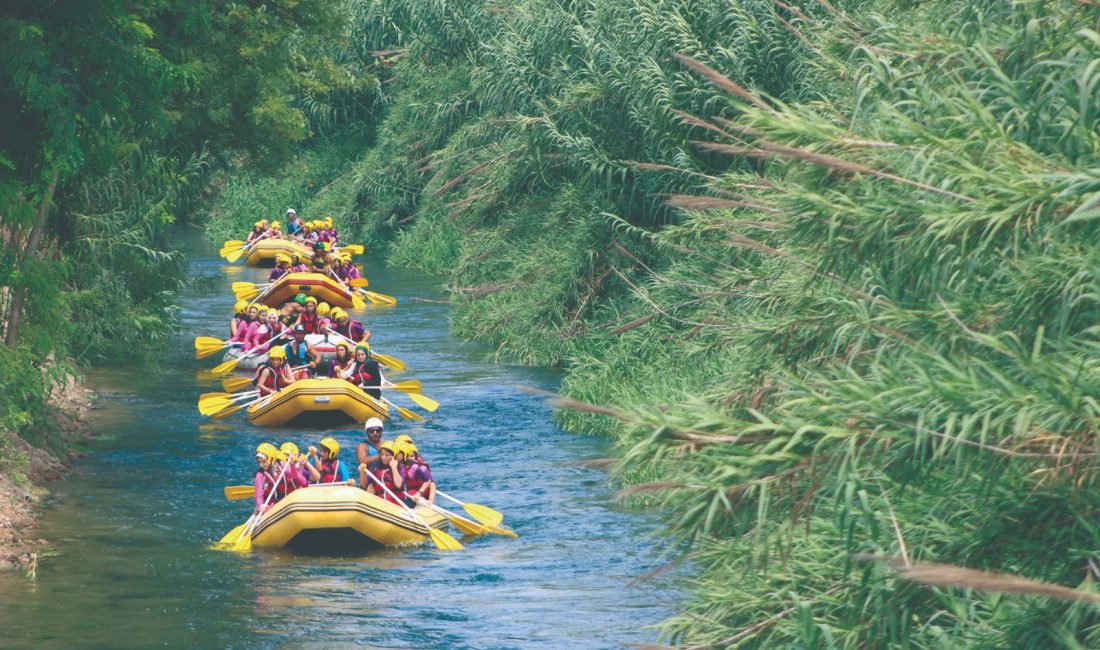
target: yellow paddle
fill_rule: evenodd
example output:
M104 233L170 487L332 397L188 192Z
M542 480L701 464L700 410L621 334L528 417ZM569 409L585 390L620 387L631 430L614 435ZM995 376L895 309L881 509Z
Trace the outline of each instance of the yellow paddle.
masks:
M372 357L381 364L395 371L402 371L407 368L406 364L402 361L393 356L373 351L370 352Z
M269 286L270 283L257 284L252 282L240 281L231 283L231 288L234 293L239 291L250 290L260 287L264 287Z
M264 504L260 509L261 512L253 519L251 525L247 527L245 531L232 547L232 551L243 552L247 552L252 549L251 534L263 517L263 513L266 509L272 498L278 491L273 487L265 500ZM284 476L289 463L284 463L278 478L274 481L273 486L277 486Z
M224 488L224 493L227 500L240 500L253 497L255 493L255 489L253 485L242 485L238 486L228 486Z
M235 405L239 401L257 396L260 391L251 391L231 397L221 397L215 396L198 400L198 411L204 416L216 414L225 409Z
M248 526L250 526L256 516L254 513L246 522L234 528L225 535L216 543L211 547L217 550L228 550L236 541L240 539Z
M397 304L397 299L389 295L367 290L359 290L363 295L375 305L396 306Z
M439 408L440 404L434 400L417 392L407 392L409 398L420 407L430 412L434 412Z
M223 419L229 415L253 404L255 402L245 402L237 405L214 414L210 418L217 420Z
M391 407L396 409L403 419L418 421L423 421L424 417L417 413L408 409L402 407L383 397L381 400Z
M227 342L217 338L208 336L197 336L194 341L195 350L198 350L213 346L216 347L221 347L226 346Z
M233 292L236 299L252 302L260 295L262 289L254 287L255 288L238 290Z
M459 550L464 548L462 544L448 534L429 525L418 515L391 491L378 478L368 471L365 472L361 471L359 475L366 476L383 490L418 522L427 528L431 540L439 550Z
M518 538L517 534L509 528L495 525L485 525L474 522L461 516L440 507L426 500L419 501L419 503L445 515L452 524L466 535L480 535L486 532L515 539Z
M199 402L210 399L217 398L227 399L235 395L231 392L208 392L200 395Z
M337 248L349 252L354 255L362 255L366 249L362 245L356 244L343 244Z
M240 377L238 378L232 378L223 380L222 384L224 391L235 392L252 384L252 378L246 377Z
M467 502L463 502L449 495L437 490L436 494L463 507L466 512L479 522L488 526L499 526L503 520L503 515L499 512L489 507L474 503Z
M243 240L226 240L223 244L223 248L239 248L245 245L247 243Z
M353 309L360 310L366 308L366 302L356 294L351 294Z
M420 380L407 380L383 386L381 388L394 389L402 392L411 393L420 393L422 390L422 385Z
M368 286L368 282L367 278L355 278L348 280L346 284L351 287L364 288Z

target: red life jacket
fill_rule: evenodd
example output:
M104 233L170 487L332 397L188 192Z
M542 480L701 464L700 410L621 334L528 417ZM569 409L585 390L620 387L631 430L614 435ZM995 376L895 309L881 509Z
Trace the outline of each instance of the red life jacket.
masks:
M254 385L262 385L276 392L285 386L280 373L268 362L264 362L257 370L256 374L253 380ZM263 373L264 369L270 369L271 371L267 378L261 384L260 379Z
M305 329L307 334L313 334L318 333L319 315L316 311L311 313L308 310L301 313L299 322Z
M320 475L318 483L330 483L335 482L339 467L339 459L326 459L321 461L319 471Z
M276 478L277 472L275 472L276 465L272 464L270 471L257 470L256 475L263 477L264 486L264 492L263 496L266 500L274 487L275 495L271 500L272 504L282 499L292 490L285 474L276 482ZM279 467L280 472L282 467Z
M378 463L370 470L388 490L379 495L385 500L392 503L398 503L391 494L396 495L400 493L395 484L391 468L382 465Z

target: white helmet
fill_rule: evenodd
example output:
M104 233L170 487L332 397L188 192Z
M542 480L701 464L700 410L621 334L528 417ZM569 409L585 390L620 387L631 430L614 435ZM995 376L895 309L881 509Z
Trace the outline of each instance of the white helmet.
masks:
M286 213L288 215L295 214L296 216L296 211L292 208L289 208Z
M364 431L368 430L372 428L376 428L383 429L383 422L378 418L369 418L365 423L364 427Z

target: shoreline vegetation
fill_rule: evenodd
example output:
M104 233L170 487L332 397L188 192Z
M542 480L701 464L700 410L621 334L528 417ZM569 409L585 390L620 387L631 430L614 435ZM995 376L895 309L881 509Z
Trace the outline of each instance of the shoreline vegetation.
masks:
M662 641L684 647L1095 647L1100 644L1094 585L1100 577L1096 429L1100 388L1100 239L1100 8L1091 0L949 2L781 0L423 2L286 0L264 15L211 3L169 3L163 14L132 15L128 7L105 2L96 17L28 8L0 25L21 56L0 63L19 120L0 142L3 309L24 322L0 367L6 377L49 356L113 362L128 341L155 338L185 275L182 260L164 253L162 229L178 215L197 214L211 240L236 238L259 216L276 217L291 206L308 219L332 215L374 254L445 277L455 333L496 345L500 359L565 368L559 421L569 430L615 437L614 458L602 459L625 502L665 514L669 560L691 562L681 614L661 623ZM62 102L49 93L67 60L125 81L138 97L96 96L118 84L72 79ZM41 425L43 390L14 402L22 437ZM93 26L128 47L97 50L98 39L65 39ZM117 308L123 327L108 332L91 315ZM28 326L49 316L65 324L53 337Z
M353 2L351 50L374 53L382 110L370 122L372 144L349 159L322 142L298 159L327 191L315 196L286 169L299 214L354 224L346 233L395 264L441 274L449 286L453 331L497 346L499 358L566 369L559 421L571 431L615 436L614 458L602 459L625 502L666 514L668 558L692 563L682 613L661 624L662 641L685 647L1093 647L1099 643L1093 584L1099 577L1096 477L1098 247L1100 37L1095 2L780 1L405 3ZM212 240L239 233L253 216L239 209L267 196L271 175L259 171L235 185L207 226Z

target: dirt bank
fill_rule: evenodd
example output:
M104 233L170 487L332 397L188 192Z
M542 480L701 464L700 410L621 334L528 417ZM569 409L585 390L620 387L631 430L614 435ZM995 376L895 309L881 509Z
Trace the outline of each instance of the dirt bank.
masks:
M8 444L14 447L15 456L24 458L27 462L17 462L15 469L5 468L0 473L0 570L24 569L32 563L36 553L46 546L47 542L36 535L38 513L36 507L49 492L41 485L62 478L68 462L82 454L71 449L60 458L32 446L17 436L11 435ZM53 433L62 440L72 443L89 436L92 432L83 422L83 417L91 407L90 394L75 379L71 378L55 388L49 403L51 409L50 426L54 428Z

